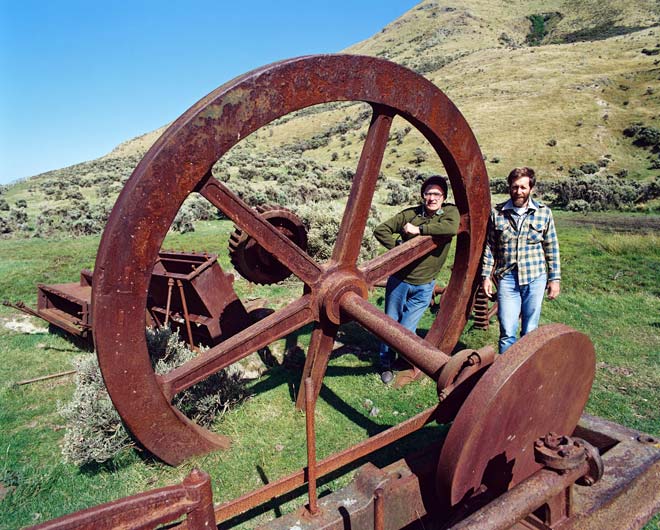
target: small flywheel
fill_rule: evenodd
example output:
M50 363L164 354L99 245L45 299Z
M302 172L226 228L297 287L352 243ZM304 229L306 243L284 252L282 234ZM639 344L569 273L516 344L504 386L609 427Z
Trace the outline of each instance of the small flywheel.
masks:
M246 279L251 282L259 284L274 284L287 278L291 274L290 270L262 247L249 234L236 227L229 238L229 253L230 259L237 272ZM256 209L260 215L303 250L307 251L307 234L303 223L300 218L290 210L276 205L260 205Z

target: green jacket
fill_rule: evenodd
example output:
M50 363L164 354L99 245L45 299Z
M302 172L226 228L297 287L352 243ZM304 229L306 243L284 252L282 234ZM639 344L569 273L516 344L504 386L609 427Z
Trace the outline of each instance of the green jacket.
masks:
M448 236L452 237L457 234L460 218L459 210L454 204L445 203L442 208L432 217L425 216L424 205L407 208L378 226L374 231L374 235L379 242L389 250L395 247L399 238L405 241L411 237L403 235L403 226L409 222L414 225L420 227L420 235L441 236ZM403 281L415 285L420 285L431 282L436 277L446 260L450 248L451 240L439 246L429 254L414 261L397 272L395 276Z

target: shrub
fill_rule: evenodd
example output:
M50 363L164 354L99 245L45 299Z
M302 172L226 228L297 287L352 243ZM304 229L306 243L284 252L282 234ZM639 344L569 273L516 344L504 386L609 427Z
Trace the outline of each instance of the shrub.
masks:
M344 211L338 204L328 204L320 208L316 205L311 205L306 203L293 208L295 212L302 220L308 232L308 252L311 256L320 261L327 261L331 256ZM373 231L380 221L380 217L377 211L372 206L362 240L359 260L364 261L372 258L377 255L379 244L373 235Z
M581 165L579 169L585 174L592 174L597 173L599 169L597 165L593 163L586 163Z
M420 166L419 165L428 159L428 154L422 149L418 147L414 149L413 153L413 157L409 160L409 163Z
M0 211L9 211L10 207L8 202L3 198L1 198L0 201Z
M59 406L59 411L66 422L66 430L62 446L63 461L80 466L110 460L122 450L131 447L133 443L107 393L95 355L89 354L73 360L77 371L74 395L68 404ZM201 425L208 426L229 408L242 401L246 396L246 389L238 374L224 370L177 395L173 404L194 421ZM166 373L193 358L196 354L187 348L176 333L172 333L168 328L147 329L147 341L154 370L160 374Z
M649 147L658 145L660 142L660 130L652 127L643 127L636 136L634 144L643 147Z
M490 179L490 187L491 193L496 194L509 194L509 187L506 179L502 178Z
M191 232L194 232L193 218L191 213L189 209L182 207L178 212L170 227L170 230L183 234Z
M20 199L15 202L17 208L27 208L27 201L24 199Z
M660 143L660 130L653 127L648 127L639 122L635 122L623 130L623 134L627 137L634 138L633 144L639 147L645 148L658 146Z
M543 183L543 190L553 197L553 204L558 207L578 211L588 211L583 202L589 204L589 210L597 211L604 210L627 210L638 204L660 197L660 176L652 181L643 183L638 181L612 176L599 177L595 176L584 176L580 178L568 179L552 183Z
M414 200L414 195L409 188L397 182L387 182L387 188L389 192L385 202L389 205L396 206L404 204L408 204Z

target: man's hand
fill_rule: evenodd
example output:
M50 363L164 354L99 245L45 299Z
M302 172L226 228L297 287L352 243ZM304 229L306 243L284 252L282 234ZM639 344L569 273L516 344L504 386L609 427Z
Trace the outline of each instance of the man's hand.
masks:
M403 230L405 234L412 236L417 235L421 234L420 233L419 227L416 226L408 222L403 226Z
M547 296L548 300L553 300L559 296L560 292L560 281L557 280L548 282L547 287Z
M484 291L488 298L492 298L493 296L493 287L492 282L490 277L484 277L482 281L482 287Z

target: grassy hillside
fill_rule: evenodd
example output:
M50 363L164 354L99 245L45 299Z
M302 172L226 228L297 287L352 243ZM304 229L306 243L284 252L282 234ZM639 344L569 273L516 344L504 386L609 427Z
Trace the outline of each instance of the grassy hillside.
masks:
M504 177L513 166L526 165L536 167L542 179L563 179L571 169L586 163L600 164L600 174L625 174L629 178L647 180L659 174L660 161L653 149L637 147L622 131L634 122L656 128L660 119L660 54L660 6L652 1L514 1L468 0L454 7L425 0L374 36L344 51L383 57L418 71L447 93L468 119L482 148L491 177ZM235 159L233 174L240 164L257 175L263 172L255 162L268 156L284 175L286 162L299 156L311 160L327 173L344 168L354 170L368 120L354 121L362 105L336 104L304 110L264 128L239 144L241 155ZM14 213L16 223L39 232L39 214L63 215L57 209L82 208L71 201L86 200L90 207L107 210L140 158L164 128L125 142L100 159L42 174L7 187L0 197L13 210L17 201L26 200L27 221L20 212ZM401 181L399 170L412 168L421 172L442 172L442 167L421 135L397 117L383 167L385 178ZM10 215L0 209L0 217Z

